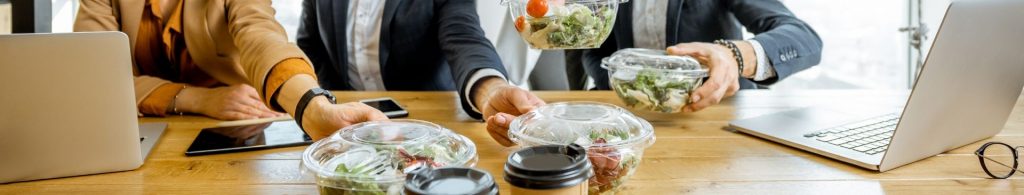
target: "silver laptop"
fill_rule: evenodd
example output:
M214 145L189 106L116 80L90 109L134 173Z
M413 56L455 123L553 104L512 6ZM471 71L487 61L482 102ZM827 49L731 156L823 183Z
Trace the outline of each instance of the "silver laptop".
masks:
M949 7L931 50L909 98L904 106L888 107L880 105L822 105L751 118L732 121L730 127L742 132L822 155L872 170L885 171L990 137L1001 131L1024 86L1024 26L1021 22L1024 18L1024 1L1011 1L973 1L953 2Z
M0 183L42 179L130 170L140 167L146 155L164 131L166 124L141 124L142 131L137 120L133 83L133 77L128 38L121 32L102 32L96 33L46 34L0 35L0 114Z

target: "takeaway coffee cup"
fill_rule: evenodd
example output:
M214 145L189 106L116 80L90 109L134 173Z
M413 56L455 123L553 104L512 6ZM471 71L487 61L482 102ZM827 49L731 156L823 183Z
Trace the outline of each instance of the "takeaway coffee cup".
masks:
M544 145L524 148L511 154L506 162L504 170L505 175L504 179L511 184L511 195L588 195L588 181L594 174L584 148L575 144L570 145Z

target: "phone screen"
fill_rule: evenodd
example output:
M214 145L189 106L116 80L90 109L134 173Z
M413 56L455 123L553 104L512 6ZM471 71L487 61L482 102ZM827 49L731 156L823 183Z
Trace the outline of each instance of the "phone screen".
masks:
M365 101L364 103L381 111L384 112L400 111L405 110L397 104L397 103L392 100L388 99L382 99L384 100Z
M366 104L379 110L384 113L387 117L392 118L400 118L408 116L408 112L401 107L397 102L390 98L383 98L379 99L365 100L359 101Z
M261 149L305 145L313 142L298 126L294 121L290 120L249 125L209 128L202 130L187 150L185 155L197 155L221 153Z

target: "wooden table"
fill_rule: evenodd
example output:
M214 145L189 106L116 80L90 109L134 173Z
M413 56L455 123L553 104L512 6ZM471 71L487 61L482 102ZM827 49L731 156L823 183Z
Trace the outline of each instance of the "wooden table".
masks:
M768 193L791 194L963 193L967 194L988 193L1010 194L1024 192L1024 175L1003 180L988 179L972 152L986 141L1001 141L1015 145L1024 145L1024 101L1019 101L1003 132L993 138L969 145L884 173L873 172L781 145L724 129L729 120L760 115L788 109L826 103L870 103L900 105L907 91L795 91L791 92L750 90L742 92L718 105L697 113L670 115L637 113L651 121L656 129L657 142L646 150L642 163L633 177L625 186L625 194L679 194L683 193L730 194ZM304 147L285 148L239 153L191 157L186 157L183 153L200 129L218 125L219 121L193 116L160 118L141 118L141 122L170 122L169 129L141 168L133 171L0 185L0 194L23 193L31 194L46 193L76 194L91 193L138 194L142 193L223 194L314 194L318 192L313 180L300 172L299 158ZM409 109L410 118L432 121L469 137L476 143L480 156L479 167L499 177L501 192L507 192L509 186L500 179L505 157L512 149L497 145L485 131L484 124L463 115L453 92L338 92L339 102L385 96L393 97ZM611 92L536 92L549 102L586 100L622 104ZM67 166L75 166L72 158Z

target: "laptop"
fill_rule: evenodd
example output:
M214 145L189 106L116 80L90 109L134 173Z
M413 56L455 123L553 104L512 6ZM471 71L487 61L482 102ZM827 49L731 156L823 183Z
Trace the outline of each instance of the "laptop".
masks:
M139 124L135 104L132 67L128 39L125 34L118 32L0 35L0 114L0 183L4 183L131 170L141 166L146 155L165 130L166 124Z
M993 136L1003 128L1024 86L1024 26L1020 21L1024 16L1024 1L958 1L952 3L948 8L931 50L909 97L903 106L861 105L845 102L798 109L746 119L735 120L730 123L730 128L748 134L811 152L871 170L886 171Z

